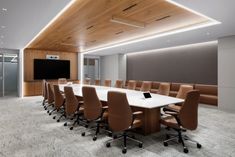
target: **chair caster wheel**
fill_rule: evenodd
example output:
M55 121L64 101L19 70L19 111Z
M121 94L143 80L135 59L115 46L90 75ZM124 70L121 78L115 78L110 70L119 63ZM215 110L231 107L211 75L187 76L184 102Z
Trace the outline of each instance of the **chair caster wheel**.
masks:
M112 137L112 133L108 133L108 136L111 137Z
M165 145L163 146L168 146L168 143L166 142L162 143Z
M47 110L47 108L43 108L46 110Z
M107 148L111 146L111 144L110 143L106 143L106 146Z
M49 110L46 112L49 113Z
M85 136L85 132L84 132L80 135Z
M97 139L96 135L94 138L93 136L93 141L96 141Z
M123 154L126 154L127 150L126 148L123 148L122 151Z
M166 135L166 140L167 140L171 137L169 135Z
M67 123L64 123L64 126L67 126Z
M138 147L139 145L139 148L141 148L143 147L143 143L139 143Z
M57 121L58 122L60 122L59 118Z
M73 127L70 127L70 130L73 130Z
M57 117L55 116L52 118L55 119Z
M117 137L117 135L115 135L114 134L113 139L116 139Z
M183 151L185 152L183 153L188 153L188 150L185 146Z
M200 148L202 147L201 144L197 143L197 148L201 149Z
M50 116L52 113L49 113Z
M85 128L88 128L88 125L85 125Z
M69 119L72 120L73 120L73 118Z

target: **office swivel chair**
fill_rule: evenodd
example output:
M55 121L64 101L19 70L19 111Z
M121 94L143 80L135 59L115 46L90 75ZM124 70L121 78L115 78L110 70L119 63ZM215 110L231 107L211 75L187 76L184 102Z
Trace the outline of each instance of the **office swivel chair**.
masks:
M157 94L168 96L169 96L170 90L170 83L160 83L159 88Z
M123 88L123 80L116 80L115 87L118 88Z
M179 90L176 96L176 98L185 99L188 92L192 90L193 90L193 86L189 85L181 85ZM171 104L163 108L163 111L172 111L179 112L179 111L181 108L182 104Z
M54 89L54 110L58 112L61 111L63 112L62 116L65 116L65 112L63 106L64 108L65 99L63 95L62 94L59 89L59 85L53 85ZM48 114L51 115L53 111ZM54 119L57 117L55 116L52 118Z
M90 123L94 122L96 123L96 132L93 138L94 142L97 138L97 136L99 133L101 125L104 125L105 120L108 115L107 112L108 107L106 106L102 106L102 105L97 95L96 91L94 87L88 87L84 86L82 89L83 98L84 106L84 117L88 123L88 124L92 124ZM84 133L83 131L82 136L85 136L85 132Z
M95 85L98 86L100 86L100 80L96 79L95 81Z
M46 88L47 86L46 90L47 88L47 102L48 104L45 108L46 111L48 109L47 113L49 113L50 112L48 107L55 105L54 104L54 95L51 85L51 83L46 83Z
M65 101L66 99L65 104L65 112L66 116L64 117L69 118L69 117L73 120L75 118L76 118L71 127L70 126L70 130L73 130L73 127L77 124L79 124L80 120L80 118L83 114L83 108L81 103L74 94L72 87L66 86L64 87ZM65 121L64 126L66 126L69 124L66 122Z
M161 119L161 123L164 125L173 129L177 132L177 135L167 134L167 138L164 142L164 146L168 146L168 142L179 139L178 140L178 142L182 144L184 153L188 153L188 148L186 147L184 142L185 140L196 143L197 144L197 148L201 148L201 145L197 142L193 140L192 140L186 135L182 135L182 132L186 130L194 130L197 128L198 124L198 109L199 95L200 97L199 91L195 90L191 90L193 91L188 92L184 103L183 104L179 112L174 112L166 111L165 113L171 115L167 117Z
M91 79L89 78L85 78L85 81L84 79L83 84L88 85L92 84L91 83Z
M109 87L111 87L111 80L105 80L104 82L104 86Z
M136 83L138 83L134 80L129 80L128 83L127 89L134 90L135 90L136 86Z
M152 83L151 81L143 81L142 85L141 86L140 91L145 92L150 91Z
M43 79L42 82L42 92L43 100L42 104L44 107L45 109L46 105L45 103L47 102L47 84L45 83L47 83L45 79Z
M123 146L122 153L126 153L127 152L127 148L126 144L127 138L134 141L138 143L140 148L141 148L143 144L142 142L135 139L128 135L127 134L128 131L138 128L142 126L142 121L140 117L139 116L143 114L141 111L133 113L130 107L125 93L117 92L113 91L109 91L108 94L108 107L109 105L108 112L109 116L108 117L108 123L110 128L113 133L122 132L122 135L114 139L109 140L106 144L107 148L111 146L111 142L118 139L123 138L124 148Z

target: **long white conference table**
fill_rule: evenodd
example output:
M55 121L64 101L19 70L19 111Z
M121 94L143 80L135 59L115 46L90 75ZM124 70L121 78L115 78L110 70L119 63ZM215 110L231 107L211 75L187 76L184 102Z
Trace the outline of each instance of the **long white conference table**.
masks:
M73 89L74 93L77 97L82 98L82 87L85 86L90 86L95 88L99 99L104 103L107 103L107 95L108 91L117 91L126 93L128 101L133 111L143 111L143 124L142 128L140 132L145 135L153 133L160 131L160 108L166 106L170 104L175 104L184 102L184 100L182 99L156 94L151 93L152 98L145 98L142 91L131 90L120 88L109 87L101 86L89 85L75 84L71 84L69 85L59 85L61 91L64 91L64 86L71 86Z

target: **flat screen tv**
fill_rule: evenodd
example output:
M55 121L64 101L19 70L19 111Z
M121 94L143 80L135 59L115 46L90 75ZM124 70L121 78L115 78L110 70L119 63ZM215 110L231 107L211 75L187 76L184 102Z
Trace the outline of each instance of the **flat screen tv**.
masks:
M70 61L68 60L58 60L40 59L34 59L34 78L35 80L46 79L52 79L65 78L70 79Z

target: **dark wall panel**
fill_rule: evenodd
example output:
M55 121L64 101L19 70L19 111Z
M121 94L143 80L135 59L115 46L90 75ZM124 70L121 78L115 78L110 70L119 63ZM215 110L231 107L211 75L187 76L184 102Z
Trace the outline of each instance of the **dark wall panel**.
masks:
M161 50L156 52L131 54L127 55L127 79L143 80L160 81L174 82L189 83L216 84L217 84L217 44L213 43L208 44L203 44L170 49Z

